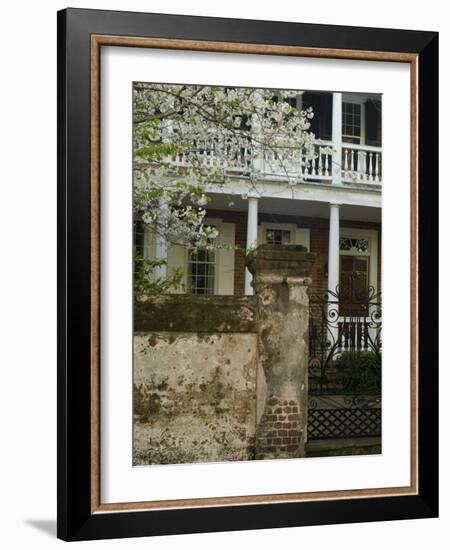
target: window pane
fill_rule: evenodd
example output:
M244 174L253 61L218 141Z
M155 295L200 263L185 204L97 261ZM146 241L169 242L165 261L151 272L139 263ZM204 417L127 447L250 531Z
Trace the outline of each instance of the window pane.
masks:
M282 240L283 244L289 244L290 242L290 238L291 236L290 231L283 231L282 234Z
M273 229L266 229L266 242L269 244L274 244L278 245L285 244L289 244L291 241L291 230Z
M361 134L361 105L354 103L343 102L342 107L342 132L343 136L351 137L360 138Z
M188 290L193 294L214 294L215 282L215 255L214 251L203 249L198 249L195 251L190 251L188 259Z

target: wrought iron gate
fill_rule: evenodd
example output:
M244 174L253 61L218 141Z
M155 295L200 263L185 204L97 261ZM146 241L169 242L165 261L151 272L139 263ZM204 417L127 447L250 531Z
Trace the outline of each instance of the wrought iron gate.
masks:
M358 273L354 273L344 292L337 287L335 291L327 290L321 296L310 296L309 388L308 440L381 436L381 396L382 318L381 295L371 287L359 284Z

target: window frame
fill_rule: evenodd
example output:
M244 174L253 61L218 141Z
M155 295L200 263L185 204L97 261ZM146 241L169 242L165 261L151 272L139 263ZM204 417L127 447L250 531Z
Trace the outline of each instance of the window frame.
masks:
M258 239L258 244L267 244L266 231L269 230L274 230L289 231L291 235L290 244L295 244L295 237L296 239L295 231L297 227L296 224L292 224L269 222L264 222L259 225L261 229L261 233Z
M355 94L343 94L342 101L342 112L341 131L342 139L343 143L348 143L356 145L366 145L365 110L365 103L368 97ZM344 104L351 104L360 106L360 129L359 142L355 143L351 141L346 141L345 137L346 138L351 139L357 139L357 136L352 136L345 134L343 130L344 124Z
M220 259L220 249L214 251L215 259L214 266L215 264L214 275L214 288L212 294L195 294L190 291L189 282L189 260L190 250L186 249L184 270L185 272L185 290L186 294L193 295L202 295L206 296L217 295L219 294L219 273L221 268ZM221 231L221 227L223 222L222 219L216 218L211 218L205 217L203 224L209 226L213 226L218 229L220 235Z

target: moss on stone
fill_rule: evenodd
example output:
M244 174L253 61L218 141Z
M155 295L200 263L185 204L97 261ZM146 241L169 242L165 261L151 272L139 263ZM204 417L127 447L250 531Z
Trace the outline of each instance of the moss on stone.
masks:
M141 296L134 304L134 332L170 331L175 332L214 333L226 332L230 333L251 332L256 332L256 319L255 300L253 296L238 297L234 296L206 296L184 295L162 295L158 296Z

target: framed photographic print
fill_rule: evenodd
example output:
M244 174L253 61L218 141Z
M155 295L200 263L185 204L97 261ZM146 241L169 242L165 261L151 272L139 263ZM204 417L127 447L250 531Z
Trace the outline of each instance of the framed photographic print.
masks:
M58 12L58 204L59 210L58 537L75 540L430 517L438 514L437 465L437 119L438 35L434 32L364 28L75 9Z

